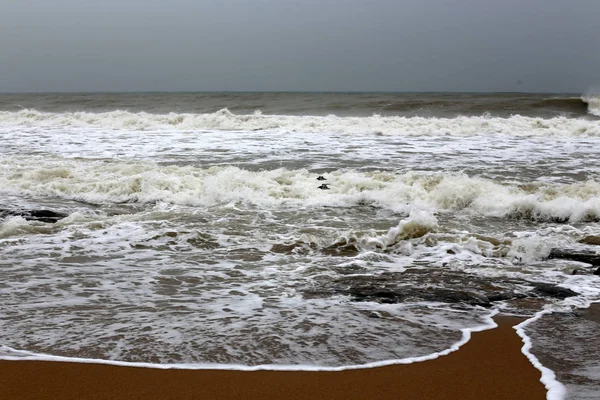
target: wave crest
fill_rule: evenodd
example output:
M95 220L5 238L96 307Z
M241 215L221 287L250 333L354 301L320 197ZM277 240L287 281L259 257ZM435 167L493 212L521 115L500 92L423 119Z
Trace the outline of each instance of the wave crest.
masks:
M600 116L600 96L592 95L587 95L582 98L582 99L587 105L589 113L598 116Z
M195 130L252 131L267 131L356 134L400 135L445 135L466 136L486 134L495 135L501 134L513 136L553 136L600 136L600 125L595 121L557 117L547 119L517 116L499 118L486 116L446 118L406 117L382 116L358 117L267 115L257 112L247 115L236 115L225 108L214 113L196 114L154 114L143 112L114 111L98 113L80 112L50 113L33 110L23 110L16 112L0 111L0 124L6 127L14 126L19 127L53 128L68 127L75 128L150 131ZM597 98L587 99L592 108L596 107Z
M295 170L281 169L262 171L252 171L232 166L203 168L192 166L160 165L148 162L117 162L109 163L98 161L66 160L47 161L40 165L39 160L6 157L0 165L0 186L4 194L38 197L55 197L95 204L140 203L163 202L188 206L208 206L231 203L246 203L261 207L349 207L369 205L405 214L416 208L433 212L463 212L505 218L521 218L551 221L587 221L600 219L600 182L593 180L568 184L547 183L541 182L524 185L512 182L502 182L460 174L446 173L429 174L425 173L361 172L353 170L333 170L328 176L331 187L328 191L318 190L314 174L304 169Z

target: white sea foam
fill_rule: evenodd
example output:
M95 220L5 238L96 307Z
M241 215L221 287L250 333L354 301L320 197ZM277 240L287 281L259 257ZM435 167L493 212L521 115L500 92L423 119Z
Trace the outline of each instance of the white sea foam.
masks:
M404 240L421 237L430 232L434 232L439 228L436 217L428 212L420 210L412 210L408 218L401 220L397 226L390 228L386 234L374 237L364 237L359 239L360 247L367 248L375 247L384 249L397 243Z
M588 398L589 394L593 397L597 395L594 385L584 383L580 386L572 382L567 385L569 390L580 388L581 392L569 393L566 386L557 380L555 372L542 365L538 358L531 352L535 345L527 334L527 330L536 329L536 322L545 316L557 312L565 312L570 315L576 309L589 308L591 304L598 301L585 296L567 298L563 302L547 306L533 316L515 327L518 334L523 339L524 345L521 351L542 374L541 382L547 387L547 400L562 400L566 398ZM592 354L587 361L593 360L591 365L580 365L580 370L575 370L575 375L588 373L592 381L598 377L597 373L594 369L597 360L594 356L595 347L587 348ZM581 325L567 326L564 330L572 334L582 327ZM564 335L555 335L556 342L544 343L542 344L557 344L564 341ZM589 291L595 292L595 299L600 293L600 289L590 284ZM538 351L559 352L557 356L560 357L560 350L542 347ZM587 338L595 332L595 325L592 323L592 331L582 333ZM572 283L563 285L569 287L575 287L579 290L583 288ZM574 277L570 280L590 280L585 277ZM586 351L586 347L580 348L580 344L575 344L579 351ZM576 361L585 362L585 357L580 357ZM595 346L593 339L586 346ZM554 331L556 327L551 325L550 329ZM569 341L577 338L569 336Z
M364 134L399 135L405 136L418 135L436 136L453 135L473 136L477 135L544 136L600 136L600 125L595 121L557 117L548 119L516 116L506 118L476 117L436 118L414 117L386 117L374 115L370 117L304 116L264 115L259 112L249 115L236 115L224 109L214 113L202 114L152 114L144 112L134 113L123 111L113 111L101 113L78 112L66 113L50 113L33 110L23 110L16 112L0 111L0 124L4 126L47 128L67 127L154 131L159 130L210 130L233 131L265 131ZM596 98L590 98L590 110L596 110Z
M588 104L588 112L593 115L600 116L600 96L596 95L590 95L592 94L583 96L582 100Z
M540 381L544 384L547 390L547 400L563 400L566 395L566 390L563 384L558 381L554 372L542 365L540 361L531 352L532 344L531 340L526 334L525 329L528 325L542 317L544 314L551 313L551 310L544 310L539 312L532 318L526 320L515 327L517 333L522 339L524 343L522 350L523 353L529 360L542 374Z
M0 178L1 192L13 195L24 195L40 197L56 197L96 204L137 202L142 203L166 202L179 205L206 206L236 202L247 203L262 207L305 207L330 206L347 207L362 204L371 204L397 212L409 212L414 208L432 211L460 211L488 216L579 222L600 219L600 183L594 180L566 184L543 182L524 185L450 173L421 174L417 173L397 173L380 171L366 172L351 170L332 171L329 175L330 191L318 190L314 174L304 169L297 170L279 169L264 171L251 171L235 167L163 166L148 162L115 162L5 157L0 164Z

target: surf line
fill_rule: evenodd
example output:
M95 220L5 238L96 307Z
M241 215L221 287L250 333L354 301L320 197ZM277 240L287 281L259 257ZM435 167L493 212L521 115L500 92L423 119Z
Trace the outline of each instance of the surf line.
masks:
M513 327L518 335L521 337L523 344L521 351L533 366L540 371L542 376L540 380L547 390L547 400L563 400L566 396L566 389L564 385L558 381L554 372L550 369L542 365L542 364L539 360L531 351L533 344L529 336L526 335L525 329L528 325L540 319L543 315L553 313L553 310L546 309L536 313L534 316Z

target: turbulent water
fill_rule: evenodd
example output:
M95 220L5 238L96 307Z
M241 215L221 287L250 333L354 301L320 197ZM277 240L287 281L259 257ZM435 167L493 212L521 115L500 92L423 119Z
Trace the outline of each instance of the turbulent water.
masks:
M600 253L600 239L600 109L598 97L570 95L476 94L316 94L268 93L160 94L52 94L0 95L0 209L11 211L1 220L0 343L6 356L34 353L129 362L340 367L426 356L443 351L465 338L465 332L490 324L489 316L500 311L526 316L572 315L600 297L600 278L589 264L549 257L553 248ZM576 367L592 372L588 384L570 383L567 370L563 380L574 399L579 392L597 395L597 359ZM532 352L557 339L538 322L524 328L532 338ZM18 212L44 209L69 214L55 224L26 219ZM578 295L565 297L538 288L570 288ZM591 336L599 321L582 321ZM553 356L561 358L561 347L553 345Z

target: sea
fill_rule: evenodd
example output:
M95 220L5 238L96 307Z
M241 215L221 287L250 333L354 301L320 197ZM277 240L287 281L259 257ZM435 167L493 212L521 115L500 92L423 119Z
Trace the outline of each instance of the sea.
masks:
M156 367L303 370L336 370L423 361L457 350L476 331L492 328L494 315L509 314L525 318L516 330L524 342L523 352L540 371L550 399L596 399L600 397L600 312L589 306L600 301L600 110L600 97L578 94L471 93L140 93L0 94L0 358L70 360ZM54 223L29 217L34 210L49 210L64 216Z

